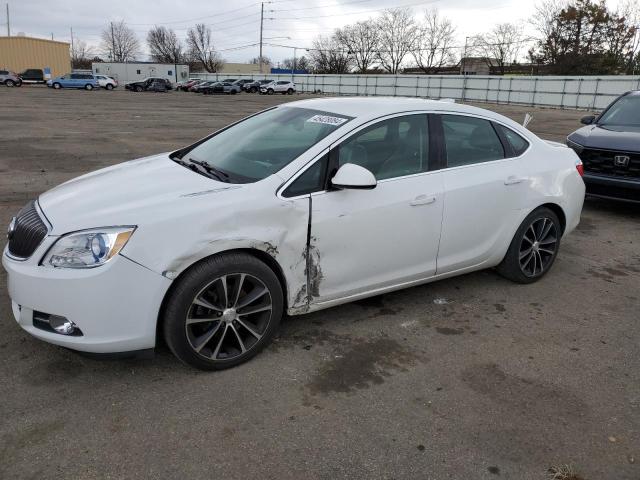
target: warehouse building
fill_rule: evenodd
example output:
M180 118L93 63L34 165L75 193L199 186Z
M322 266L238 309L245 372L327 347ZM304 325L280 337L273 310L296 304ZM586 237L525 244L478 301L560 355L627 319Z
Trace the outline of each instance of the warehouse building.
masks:
M149 77L163 78L172 82L177 82L189 79L189 66L181 64L162 64L150 62L139 62L133 61L124 63L116 62L96 62L92 63L92 68L93 74L105 75L113 78L122 84L142 80Z
M19 73L27 69L39 69L44 71L46 77L53 77L71 72L70 43L22 36L12 36L10 37L0 37L0 69L5 69Z

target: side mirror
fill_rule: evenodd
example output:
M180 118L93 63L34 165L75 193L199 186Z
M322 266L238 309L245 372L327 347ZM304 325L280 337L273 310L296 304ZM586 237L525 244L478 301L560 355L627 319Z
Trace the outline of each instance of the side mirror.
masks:
M589 116L585 116L580 119L580 122L585 125L591 125L594 121L596 117L593 115L587 115Z
M331 180L333 186L340 189L372 189L376 187L377 183L375 176L368 169L355 164L347 163L340 167L334 176Z

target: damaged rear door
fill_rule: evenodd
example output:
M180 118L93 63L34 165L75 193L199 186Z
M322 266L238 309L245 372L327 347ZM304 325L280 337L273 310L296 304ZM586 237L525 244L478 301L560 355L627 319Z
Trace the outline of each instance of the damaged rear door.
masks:
M422 113L390 117L360 129L331 151L329 172L346 163L353 163L366 168L376 175L377 185L373 190L331 189L311 194L311 207L309 245L309 283L312 303L321 303L366 292L427 278L435 274L443 211L443 182L439 171L430 169L430 158L437 150L430 140L428 115Z

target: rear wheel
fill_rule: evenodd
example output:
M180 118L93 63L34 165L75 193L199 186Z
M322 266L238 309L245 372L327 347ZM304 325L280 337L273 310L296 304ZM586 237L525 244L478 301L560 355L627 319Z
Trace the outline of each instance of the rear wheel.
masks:
M138 86L135 87L135 91L138 92L142 92L143 90L143 88L142 87L138 85Z
M9 79L5 81L5 85L8 87L13 87L15 86L15 82L13 80Z
M271 88L270 87L267 91L268 96L269 95L273 95L274 94L274 90Z
M89 84L86 84L84 88L85 88L85 90L89 91L93 90L93 85Z
M291 88L290 87L287 91L287 94L292 95L294 92L295 91Z
M182 361L194 367L206 370L216 370L232 367L250 359L269 343L278 326L283 313L284 302L282 289L274 272L265 264L253 256L239 253L211 257L194 266L181 277L167 300L163 320L165 339L172 352Z
M251 87L250 89L250 93L256 93L258 91L257 87Z
M108 83L105 88L110 91L110 90L114 90L112 89L114 88L112 84Z
M537 209L527 216L518 229L503 260L497 269L502 276L518 283L532 283L543 277L551 268L559 250L561 234L561 225L557 216L552 210L543 207Z

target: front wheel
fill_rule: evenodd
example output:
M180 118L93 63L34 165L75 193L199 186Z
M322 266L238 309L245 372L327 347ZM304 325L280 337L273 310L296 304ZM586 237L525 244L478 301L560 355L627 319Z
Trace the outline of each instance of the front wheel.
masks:
M176 357L185 363L203 370L216 370L232 367L250 359L269 343L281 320L284 303L282 288L274 272L265 264L251 255L234 253L209 258L194 266L181 277L169 295L163 317L163 327L166 342Z
M497 267L497 271L506 278L518 283L532 283L543 277L551 268L558 253L562 231L560 222L556 214L545 206L537 209L527 216L518 229L501 264Z
M53 88L55 89L59 89L61 88L61 84L59 83L53 83Z
M14 81L9 79L5 81L5 85L8 87L13 87L15 86L15 82Z
M250 93L257 93L258 90L257 87L251 87L250 89Z
M274 94L274 90L270 88L270 89L267 90L267 94L269 95L273 95Z
M142 92L143 90L144 89L140 86L136 86L135 89L136 92Z
M287 91L287 94L292 95L294 92L295 91L291 88L290 87Z
M114 88L112 84L107 84L105 88L109 91L113 90L113 88Z

